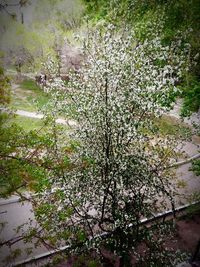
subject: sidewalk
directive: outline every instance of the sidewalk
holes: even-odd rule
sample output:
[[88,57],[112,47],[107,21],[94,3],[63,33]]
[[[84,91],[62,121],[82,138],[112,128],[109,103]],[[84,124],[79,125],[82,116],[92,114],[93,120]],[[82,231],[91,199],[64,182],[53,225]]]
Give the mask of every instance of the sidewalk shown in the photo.
[[[21,116],[23,116],[32,118],[41,119],[45,116],[42,114],[37,113],[35,112],[31,112],[22,110],[18,110],[14,113]],[[62,118],[58,118],[57,120],[56,118],[56,123],[60,124],[69,125],[67,126],[72,126],[72,127],[77,125],[77,123],[75,121],[71,120],[66,120]]]

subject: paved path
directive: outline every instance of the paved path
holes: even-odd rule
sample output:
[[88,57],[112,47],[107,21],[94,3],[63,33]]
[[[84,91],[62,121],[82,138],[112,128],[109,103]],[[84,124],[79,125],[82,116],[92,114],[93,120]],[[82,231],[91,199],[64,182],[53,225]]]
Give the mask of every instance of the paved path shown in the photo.
[[[27,202],[22,203],[18,201],[20,199],[19,198],[15,196],[7,200],[0,200],[0,221],[1,223],[6,222],[8,222],[1,233],[1,235],[0,239],[3,240],[3,239],[7,240],[16,236],[14,229],[18,226],[28,222],[29,218],[33,220],[34,222],[34,216],[32,210],[31,204]],[[0,267],[5,267],[14,266],[15,261],[20,261],[25,259],[29,257],[33,257],[39,254],[47,252],[47,249],[43,247],[34,248],[33,253],[29,256],[25,253],[26,249],[27,249],[33,246],[30,242],[26,244],[22,241],[20,241],[18,242],[12,246],[12,250],[18,249],[22,249],[22,253],[17,259],[12,261],[12,265],[3,262],[3,259],[9,255],[11,251],[11,249],[10,248],[6,246],[0,247]],[[24,226],[24,229],[27,229],[27,226]]]
[[[21,73],[22,76],[30,79],[35,80],[35,75],[36,77],[37,73]],[[6,72],[7,75],[11,75],[16,77],[17,75],[17,71],[12,69],[7,69]]]
[[[18,110],[14,113],[18,115],[32,118],[41,119],[45,116],[44,115],[39,113],[26,111],[22,110]],[[66,120],[62,118],[58,118],[57,120],[56,118],[56,123],[72,126],[76,126],[76,122],[72,120]]]

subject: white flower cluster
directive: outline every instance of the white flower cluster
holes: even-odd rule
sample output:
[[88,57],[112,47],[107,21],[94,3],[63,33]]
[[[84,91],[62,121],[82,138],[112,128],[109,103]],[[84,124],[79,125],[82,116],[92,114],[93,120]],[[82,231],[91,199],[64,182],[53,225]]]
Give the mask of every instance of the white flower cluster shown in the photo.
[[[69,80],[67,89],[62,90],[62,101],[59,93],[60,105],[64,111],[70,110],[69,114],[77,121],[78,129],[73,136],[77,144],[68,155],[72,163],[68,169],[63,171],[63,175],[52,179],[52,190],[47,190],[45,194],[41,194],[38,200],[41,205],[45,203],[52,205],[51,216],[47,216],[48,226],[61,238],[67,230],[66,241],[69,245],[76,237],[77,232],[83,231],[88,236],[103,230],[112,231],[117,227],[126,229],[129,224],[137,225],[141,218],[150,216],[158,209],[166,208],[167,198],[171,198],[170,178],[171,174],[166,169],[174,155],[173,147],[174,143],[159,137],[157,130],[154,125],[154,120],[172,105],[173,94],[178,90],[176,86],[186,68],[189,54],[189,47],[179,39],[167,46],[163,46],[161,40],[158,36],[140,43],[132,32],[125,31],[116,33],[114,28],[111,24],[104,32],[96,31],[89,34],[83,43],[83,51],[85,60],[81,69],[77,72],[72,72],[69,76]],[[59,83],[53,86],[61,87]]]

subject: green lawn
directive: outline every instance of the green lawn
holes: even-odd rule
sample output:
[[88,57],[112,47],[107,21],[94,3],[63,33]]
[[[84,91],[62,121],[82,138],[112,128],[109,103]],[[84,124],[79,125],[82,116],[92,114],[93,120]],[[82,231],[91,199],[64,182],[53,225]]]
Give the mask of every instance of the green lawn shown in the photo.
[[[32,130],[37,130],[41,132],[42,133],[49,131],[49,126],[45,125],[43,120],[42,119],[34,118],[27,117],[19,115],[15,115],[15,116],[10,122],[10,123],[14,123],[21,127],[27,132],[31,131]],[[69,134],[70,130],[69,126],[60,124],[58,124],[58,128],[59,127],[61,131],[60,134],[60,138],[63,139],[69,139]]]
[[29,111],[36,111],[47,103],[49,99],[49,95],[42,90],[35,82],[34,80],[24,80],[24,81],[17,85],[13,85],[12,88],[12,94],[11,107],[15,109],[19,109]]
[[165,136],[168,135],[172,135],[176,136],[180,138],[184,138],[191,137],[192,133],[191,129],[188,125],[173,117],[165,115],[164,114],[161,118],[156,121],[156,125],[157,125],[159,129],[161,134]]
[[[164,115],[160,118],[154,119],[155,133],[160,135],[161,137],[174,136],[175,136],[178,141],[178,139],[183,140],[188,139],[186,140],[191,140],[192,136],[192,130],[190,126],[183,122],[179,119],[166,115]],[[153,134],[149,128],[145,127],[144,127],[140,130],[147,134],[151,135]]]
[[20,126],[21,127],[27,132],[31,131],[32,130],[39,130],[45,127],[43,121],[40,119],[26,117],[24,116],[16,115],[12,120],[11,122],[13,122]]

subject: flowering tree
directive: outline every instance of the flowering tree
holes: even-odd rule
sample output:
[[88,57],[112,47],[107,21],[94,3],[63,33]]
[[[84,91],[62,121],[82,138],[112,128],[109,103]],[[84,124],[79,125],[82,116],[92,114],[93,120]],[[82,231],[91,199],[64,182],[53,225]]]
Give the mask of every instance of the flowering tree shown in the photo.
[[[34,198],[33,206],[36,218],[39,224],[40,238],[54,247],[60,246],[64,243],[74,249],[92,248],[101,254],[101,248],[105,247],[121,257],[121,266],[128,266],[132,258],[136,266],[161,266],[175,266],[176,256],[167,257],[168,253],[162,245],[162,236],[167,228],[161,223],[145,226],[141,223],[141,219],[153,217],[158,212],[170,207],[174,208],[173,193],[173,172],[168,168],[176,157],[176,141],[172,138],[165,138],[159,134],[159,130],[155,125],[155,118],[159,118],[172,104],[177,90],[176,85],[181,78],[188,58],[189,48],[179,38],[167,46],[163,46],[161,40],[156,36],[149,41],[139,42],[132,32],[116,32],[112,25],[104,31],[91,32],[83,42],[83,50],[85,61],[80,71],[71,73],[67,86],[60,85],[61,91],[54,91],[56,86],[52,85],[54,96],[52,106],[76,121],[76,126],[72,132],[70,141],[66,144],[62,141],[53,145],[55,156],[59,162],[56,168],[50,168],[48,174],[48,182],[38,189]],[[145,252],[141,254],[140,245],[144,247]],[[48,153],[44,156],[47,160]]]
[[[168,138],[161,137],[158,129],[154,123],[156,118],[160,117],[165,110],[171,107],[177,90],[176,85],[182,76],[183,70],[187,65],[189,47],[177,39],[168,46],[163,46],[160,39],[156,36],[150,41],[139,42],[131,32],[116,33],[111,25],[104,32],[100,31],[90,33],[84,41],[83,52],[85,56],[85,61],[80,71],[70,74],[70,80],[65,90],[55,93],[55,98],[62,110],[66,114],[76,120],[77,124],[76,129],[72,135],[71,144],[65,148],[67,165],[59,177],[50,177],[48,187],[37,195],[36,217],[44,229],[44,237],[57,246],[63,239],[67,245],[78,247],[87,247],[100,248],[99,242],[109,248],[122,257],[121,263],[123,267],[130,252],[135,252],[135,260],[139,265],[144,260],[151,266],[157,262],[163,263],[167,266],[174,266],[174,257],[167,261],[166,252],[159,242],[153,242],[154,232],[141,226],[141,219],[151,217],[171,204],[174,209],[173,194],[173,173],[169,171],[168,167],[176,157],[175,146],[175,140]],[[137,248],[141,242],[145,243],[147,253],[142,260],[137,253]],[[107,234],[106,242],[101,240],[102,232]],[[161,229],[157,228],[157,232],[162,236]],[[45,215],[41,211],[46,210]]]

